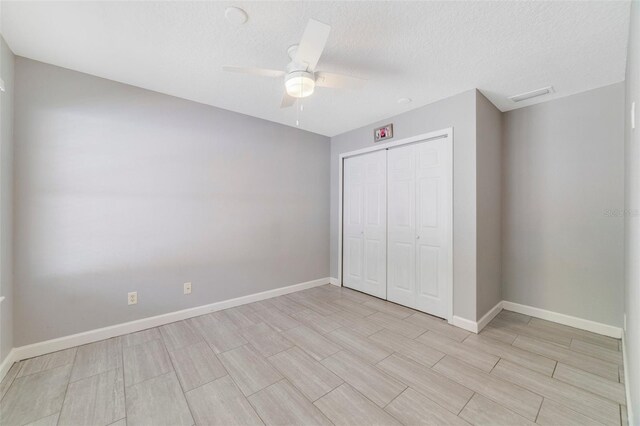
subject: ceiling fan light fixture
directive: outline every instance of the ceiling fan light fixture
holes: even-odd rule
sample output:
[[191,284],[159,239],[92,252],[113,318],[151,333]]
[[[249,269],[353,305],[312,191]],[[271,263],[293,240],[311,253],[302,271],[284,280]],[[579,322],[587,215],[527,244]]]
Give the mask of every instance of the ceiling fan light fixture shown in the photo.
[[314,91],[315,85],[315,81],[312,73],[301,71],[299,72],[293,72],[287,75],[285,83],[286,92],[290,96],[297,98],[302,98],[310,96]]

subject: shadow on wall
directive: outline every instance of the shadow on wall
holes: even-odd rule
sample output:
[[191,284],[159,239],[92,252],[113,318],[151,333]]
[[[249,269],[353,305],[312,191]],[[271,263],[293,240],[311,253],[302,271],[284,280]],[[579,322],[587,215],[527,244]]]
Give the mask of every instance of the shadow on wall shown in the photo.
[[624,147],[623,143],[624,117],[624,83],[617,83],[578,94],[507,112],[503,117],[504,163],[503,196],[503,250],[502,261],[503,295],[506,300],[619,327],[622,323],[624,217],[609,213],[624,206]]
[[[17,63],[19,97],[16,104],[16,276],[20,284],[17,297],[17,346],[135,319],[290,285],[328,276],[328,208],[329,138],[292,128],[20,58]],[[139,305],[127,307],[126,293],[139,291]],[[183,296],[181,284],[193,281],[193,295]]]

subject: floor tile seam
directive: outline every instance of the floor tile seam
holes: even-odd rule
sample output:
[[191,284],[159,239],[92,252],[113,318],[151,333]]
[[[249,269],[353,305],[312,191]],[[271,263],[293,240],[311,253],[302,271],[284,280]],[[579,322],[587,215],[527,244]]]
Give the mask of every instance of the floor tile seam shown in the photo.
[[387,407],[403,394],[409,389],[410,389],[414,390],[408,386],[401,392],[382,408],[381,409],[388,415],[403,425],[407,425],[404,423],[399,419],[387,410]]
[[459,417],[462,412],[477,393],[478,392],[472,391],[471,390],[472,394],[471,396],[464,405],[458,412],[454,414]]
[[[508,379],[503,379],[494,375],[492,375],[496,378],[506,381],[511,384],[519,387],[542,398],[540,405],[540,409],[545,399],[550,400],[561,406],[577,412],[577,410],[554,398],[549,396],[546,396],[536,391],[522,385],[515,383]],[[570,386],[576,389],[589,394],[599,399],[618,405],[621,405],[617,402],[604,397],[577,386],[567,383],[554,377],[544,376],[563,384]],[[580,413],[592,420],[599,422],[601,421],[592,417],[583,413]],[[518,367],[524,368],[530,371],[535,372],[523,366]],[[585,404],[579,401],[573,400],[578,403]]]
[[[25,424],[25,426],[39,421],[48,417],[52,416],[56,414],[60,415],[62,410],[60,408],[60,411],[48,414],[35,420],[27,424]],[[58,419],[56,423],[56,425],[59,424],[59,416]]]
[[[12,382],[16,380],[21,378],[28,377],[41,373],[74,364],[76,358],[76,354],[74,354],[73,360],[64,364],[53,367],[46,368],[42,370],[36,371],[32,373],[26,374],[21,376],[20,374],[24,368],[25,365],[24,360],[18,361],[22,363],[18,372],[14,378]],[[41,356],[45,356],[61,351],[55,351],[53,352],[34,357],[28,359],[33,359],[37,358]],[[76,346],[68,349],[78,348],[81,346]]]
[[[190,414],[193,422],[195,423],[195,417],[187,398],[186,392],[183,385],[181,381],[178,377],[177,370],[174,363],[169,350],[165,348],[167,350],[169,361],[175,374],[176,378],[181,390],[186,404]],[[222,363],[218,360],[227,374],[228,376],[228,372]]]
[[334,373],[332,372],[341,382],[341,383],[334,387],[317,398],[311,402],[315,405],[315,401],[316,402],[339,387],[348,382],[346,382],[346,381]]
[[85,376],[82,377],[75,380],[71,380],[70,379],[69,384],[77,383],[83,380],[93,378],[100,375],[113,371],[122,370],[123,378],[123,385],[124,383],[124,361],[122,367],[117,367],[109,368],[103,371]]
[[[388,405],[388,403],[383,407],[381,407],[367,396],[363,393],[357,389],[355,385],[351,383],[346,379],[341,377],[335,373],[333,374],[335,374],[342,379],[344,383],[348,384],[351,388],[361,396],[372,404],[385,412],[387,411],[383,409]],[[406,387],[401,391],[391,400],[393,401],[408,388],[410,387],[403,382],[402,382],[394,377],[389,375],[391,377]]]
[[[609,364],[612,366],[620,366],[620,364],[614,363],[604,360],[595,357],[585,353],[573,350],[570,348],[548,341],[541,339],[526,336],[517,334],[517,336],[513,343],[511,344],[514,348],[522,350],[534,355],[540,356],[551,360],[557,362],[555,363],[561,362],[568,365],[565,361],[566,357],[563,357],[563,359],[557,359],[551,358],[545,355],[540,354],[536,352],[533,352],[527,349],[521,348],[513,344],[517,339],[517,337],[522,337],[535,340],[537,342],[545,344],[551,344],[556,346],[560,349],[571,351],[580,356],[585,356],[596,362]],[[590,372],[586,370],[582,369],[578,367],[573,367],[583,371]]]
[[[554,372],[555,370],[555,366],[559,361],[553,359],[521,348],[508,344],[513,349],[522,351],[526,353],[535,357],[540,357],[550,361],[554,362]],[[498,355],[485,351],[481,348],[473,348],[486,354],[496,356],[507,361],[512,362],[517,364],[516,362],[508,360],[501,355]],[[498,343],[505,343],[503,342],[495,341]],[[495,364],[492,369],[495,368]],[[492,343],[487,343],[490,344]],[[537,370],[532,370],[535,371]]]
[[[585,373],[593,374],[598,377],[608,381],[612,383],[619,383],[625,385],[625,390],[627,385],[620,382],[613,381],[607,378],[591,372],[582,368],[566,363],[566,358],[561,360],[557,360],[525,349],[514,346],[514,348],[522,350],[533,355],[539,356],[550,360],[555,362],[555,363],[552,375],[548,377],[555,378],[555,374],[557,367],[560,363]],[[615,364],[596,358],[580,352],[576,352],[576,353],[584,356],[588,356],[594,360],[598,362],[602,362],[610,364],[615,366]],[[504,359],[508,362],[509,360]],[[526,368],[526,366],[522,366]],[[619,371],[618,374],[619,377]]]
[[[255,413],[260,419],[264,425],[268,424],[265,420],[260,414],[259,411],[255,405],[251,400],[250,397],[268,388],[273,385],[274,385],[283,381],[285,381],[291,385],[292,386],[286,379],[283,375],[283,378],[279,380],[264,387],[263,388],[251,393],[250,395],[244,395],[241,390],[241,392],[246,400],[250,405]],[[298,389],[294,387],[296,390]],[[233,381],[233,376],[232,379]]]
[[[483,393],[471,389],[455,380],[452,379],[439,372],[432,367],[432,370],[436,373],[445,378],[463,387],[473,393],[476,393],[492,401],[502,407],[522,417],[524,417],[523,415],[505,406],[491,397]],[[521,385],[495,375],[495,374],[485,372],[481,370],[484,373],[491,376],[492,378],[506,383],[510,385],[515,386],[519,389],[530,393],[541,398],[540,406],[542,404],[542,400],[544,396],[528,388]],[[472,368],[479,370],[479,369],[457,358],[452,357],[461,362]],[[530,371],[534,372],[533,370],[527,369]]]
[[176,375],[176,379],[177,378],[177,374],[172,365],[170,371],[167,371],[159,374],[152,377],[149,377],[141,381],[128,385],[124,384],[125,392],[127,388],[131,388],[147,382],[151,380],[157,379],[157,378],[169,375],[172,373]]
[[247,341],[247,342],[233,348],[228,349],[223,352],[217,353],[216,354],[214,349],[209,345],[212,350],[221,362],[220,356],[228,353],[229,352],[236,350],[245,346],[251,346],[252,350],[253,348],[254,347],[249,344],[251,343]]
[[[425,367],[429,369],[432,373],[436,374],[439,378],[443,378],[469,391],[471,395],[462,408],[458,413],[454,413],[446,407],[434,400],[429,396],[419,390],[414,388],[409,385],[406,387],[415,391],[432,402],[454,415],[458,415],[464,408],[468,403],[476,392],[473,390],[467,387],[437,371],[433,367],[440,362],[440,360],[431,367]],[[407,384],[400,379],[390,373],[386,373],[395,379],[406,385]],[[408,359],[408,358],[402,355],[403,354],[394,353],[402,356],[403,358]],[[441,358],[441,361],[446,355]]]
[[[551,378],[566,385],[568,385],[580,390],[588,393],[597,398],[600,398],[618,405],[625,405],[627,404],[622,404],[605,396],[595,393],[590,390],[580,386],[575,385],[559,378],[553,376]],[[619,384],[621,383],[610,381],[613,384]],[[626,385],[624,389],[626,394]],[[606,380],[605,378],[599,377]],[[584,371],[583,369],[579,371]],[[554,373],[555,375],[555,370]]]
[[[360,360],[362,362],[375,369],[379,372],[387,376],[393,380],[399,383],[405,387],[398,395],[405,391],[409,386],[404,382],[398,378],[386,372],[377,366],[377,364],[382,362],[391,356],[395,354],[395,352],[392,353],[376,363],[371,363],[368,361],[363,359],[356,354],[354,354],[346,349],[343,349]],[[351,383],[345,378],[336,373],[328,367],[323,364],[322,365],[346,383],[356,390],[355,386]],[[360,394],[375,405],[379,407],[379,405],[372,401],[365,395],[358,391]],[[330,356],[326,358],[330,358]]]
[[[120,355],[123,373],[122,384],[123,384],[123,388],[124,408],[125,418],[129,417],[128,416],[127,409],[127,387],[125,384],[125,376],[124,378],[125,373],[124,368],[125,370],[124,357],[124,347],[121,341],[121,345]],[[161,336],[159,329],[158,330],[158,334]],[[164,342],[162,342],[162,343],[164,347]]]
[[[0,404],[2,402],[11,389],[14,384],[16,379],[17,379],[17,374],[19,373],[16,373],[16,376],[13,377],[6,391],[0,400]],[[22,367],[23,366],[20,366],[20,370]]]
[[[621,358],[620,362],[616,361],[611,361],[600,358],[599,357],[592,354],[585,352],[587,351],[577,349],[570,346],[566,349],[568,349],[574,352],[589,356],[596,359],[612,364],[615,364],[619,366],[623,365],[623,361]],[[622,356],[622,353],[618,351],[610,351]],[[590,343],[588,342],[580,341],[584,343]],[[601,348],[606,350],[608,349],[606,348]]]
[[281,380],[279,380],[267,386],[248,395],[245,395],[238,383],[232,375],[228,374],[236,389],[242,396],[246,401],[252,408],[254,412],[265,426],[267,423],[262,417],[258,411],[249,398],[249,396],[253,395],[262,390],[265,389],[273,384],[277,383]]
[[537,420],[539,416],[542,406],[545,400],[545,398],[546,397],[542,396],[542,399],[538,408],[538,410],[535,418],[534,423],[537,423]]
[[71,376],[76,359],[77,355],[77,348],[74,353],[73,362],[70,364],[72,365],[69,371],[69,375],[67,381],[65,390],[59,412],[60,414],[56,423],[56,425],[59,424],[60,420],[60,416],[64,407],[64,403],[65,403],[68,392],[68,390],[71,380]]

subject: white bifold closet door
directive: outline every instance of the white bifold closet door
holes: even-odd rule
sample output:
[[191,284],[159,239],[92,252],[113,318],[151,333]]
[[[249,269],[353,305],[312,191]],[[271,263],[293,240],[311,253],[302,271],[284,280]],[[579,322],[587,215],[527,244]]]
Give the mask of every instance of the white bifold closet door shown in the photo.
[[449,138],[445,138],[388,149],[388,278],[387,295],[388,300],[448,319],[451,303],[452,269],[451,265],[452,193],[452,153]]
[[386,151],[383,150],[344,159],[344,172],[343,249],[343,285],[381,298],[387,297],[387,257],[386,253],[387,221],[386,189],[387,185],[386,169],[387,165]]

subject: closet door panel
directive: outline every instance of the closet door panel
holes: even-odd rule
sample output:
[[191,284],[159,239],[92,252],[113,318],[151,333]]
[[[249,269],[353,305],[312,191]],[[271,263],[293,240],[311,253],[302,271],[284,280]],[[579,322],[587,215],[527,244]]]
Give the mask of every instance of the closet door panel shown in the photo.
[[364,170],[364,163],[361,157],[353,157],[344,160],[344,185],[343,189],[344,197],[343,224],[343,282],[345,286],[361,291],[363,286],[364,260],[364,183],[365,179]]
[[451,173],[450,156],[447,150],[449,146],[446,139],[416,144],[416,177],[417,205],[416,214],[417,254],[416,277],[416,308],[441,317],[447,317],[449,308],[449,287],[452,281],[449,265],[450,237],[449,233],[451,217],[450,207],[451,187]]
[[345,197],[343,217],[344,223],[344,257],[343,262],[344,268],[343,281],[346,286],[386,299],[386,276],[387,272],[386,243],[387,238],[386,227],[386,151],[383,150],[346,159],[344,163],[344,191]]
[[365,248],[364,263],[364,279],[362,291],[386,299],[386,276],[387,272],[386,245],[387,236],[386,227],[387,200],[386,189],[387,155],[385,149],[361,156],[365,162],[364,241]]
[[416,248],[415,229],[415,172],[414,145],[407,146],[388,150],[388,272],[388,285],[387,296],[388,300],[408,306],[413,307],[415,298],[415,252]]
[[345,265],[345,284],[352,288],[360,290],[363,277],[363,243],[362,238],[356,237],[348,237],[346,241],[346,251],[348,260]]

